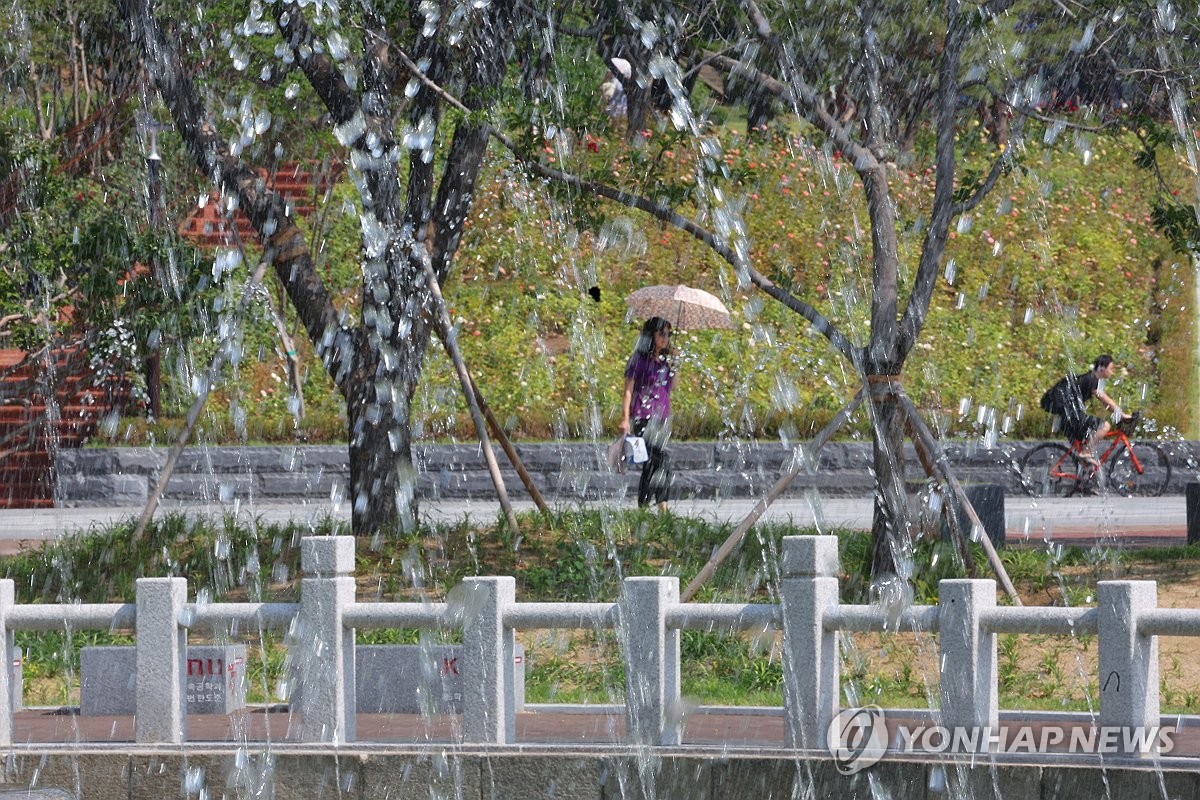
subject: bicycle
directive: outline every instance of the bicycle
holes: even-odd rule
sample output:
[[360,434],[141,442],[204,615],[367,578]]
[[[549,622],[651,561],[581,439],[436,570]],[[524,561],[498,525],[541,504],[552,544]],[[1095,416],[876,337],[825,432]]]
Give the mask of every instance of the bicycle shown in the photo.
[[1140,422],[1140,412],[1135,412],[1130,418],[1113,426],[1103,439],[1107,444],[1098,458],[1100,467],[1090,466],[1079,457],[1083,451],[1083,441],[1074,440],[1069,446],[1059,443],[1044,443],[1026,453],[1020,463],[1021,488],[1029,495],[1035,497],[1054,496],[1067,497],[1099,487],[1102,474],[1110,488],[1122,496],[1156,497],[1161,495],[1170,481],[1171,467],[1167,454],[1156,442],[1134,441],[1129,438]]

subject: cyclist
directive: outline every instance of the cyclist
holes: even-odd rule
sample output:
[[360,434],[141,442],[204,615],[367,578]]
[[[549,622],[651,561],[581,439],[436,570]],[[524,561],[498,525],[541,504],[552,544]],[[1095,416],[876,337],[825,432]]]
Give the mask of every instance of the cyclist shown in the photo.
[[1079,458],[1097,470],[1101,465],[1094,452],[1094,446],[1110,429],[1110,423],[1106,420],[1087,414],[1085,404],[1094,396],[1111,411],[1113,421],[1121,421],[1131,418],[1103,391],[1105,381],[1112,376],[1115,370],[1115,364],[1111,355],[1103,354],[1096,358],[1090,371],[1076,375],[1068,375],[1061,379],[1042,396],[1041,405],[1044,410],[1060,416],[1062,431],[1069,440],[1081,442]]

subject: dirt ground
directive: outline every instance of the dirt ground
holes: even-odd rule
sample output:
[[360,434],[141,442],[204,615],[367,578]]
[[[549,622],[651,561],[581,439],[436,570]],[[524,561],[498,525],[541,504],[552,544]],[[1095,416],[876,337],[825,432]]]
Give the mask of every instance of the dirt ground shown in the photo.
[[[1094,635],[1071,636],[1002,634],[998,638],[998,670],[1001,689],[1001,707],[1028,708],[1095,707],[1098,697],[1098,652]],[[1158,580],[1158,606],[1165,608],[1200,608],[1200,561],[1173,560],[1069,567],[1043,579],[1014,581],[1024,606],[1094,605],[1095,585],[1101,580]],[[936,637],[930,634],[855,634],[844,646],[843,679],[852,678],[868,691],[882,692],[881,698],[894,702],[897,695],[910,696],[918,706],[937,694],[939,656]],[[1196,656],[1200,643],[1189,637],[1159,637],[1159,661],[1161,701],[1164,712],[1200,713],[1200,659]]]

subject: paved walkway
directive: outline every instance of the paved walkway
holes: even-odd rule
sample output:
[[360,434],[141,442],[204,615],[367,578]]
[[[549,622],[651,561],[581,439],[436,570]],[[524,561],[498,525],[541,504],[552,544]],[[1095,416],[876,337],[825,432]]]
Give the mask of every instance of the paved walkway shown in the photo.
[[[552,746],[619,747],[629,745],[622,707],[579,707],[569,711],[560,706],[533,706],[516,716],[516,746]],[[682,747],[776,750],[786,747],[783,708],[715,708],[696,709],[685,718]],[[127,746],[135,742],[133,717],[80,716],[71,709],[26,709],[14,715],[14,742],[18,747],[60,744],[82,746],[111,745]],[[256,707],[230,715],[194,715],[187,718],[188,743],[245,744],[270,742],[273,747],[298,744],[295,720],[285,709]],[[461,744],[462,719],[457,715],[358,714],[356,743],[368,747]],[[1089,730],[1097,723],[1089,715],[1023,711],[1019,722],[1011,712],[1002,712],[1000,734],[1009,742],[1019,742],[1020,728],[1032,730],[1032,742],[1055,742],[1054,737],[1043,737],[1043,729],[1065,728],[1064,742],[1045,747],[1047,754],[1066,753],[1073,729]],[[1192,766],[1200,755],[1200,717],[1163,716],[1160,724],[1177,729],[1170,737],[1171,751],[1163,755],[1164,766],[1171,761]],[[893,752],[900,741],[896,728],[903,723],[909,730],[938,724],[926,713],[903,710],[885,711]],[[1033,748],[1016,746],[1007,755],[1029,756]]]
[[[1006,541],[1011,545],[1047,546],[1064,545],[1128,547],[1186,543],[1186,501],[1182,495],[1155,498],[1128,498],[1113,496],[1043,499],[1014,496],[1005,497]],[[127,507],[0,511],[0,554],[15,552],[22,544],[29,545],[140,515],[140,509]],[[769,507],[764,520],[817,527],[824,532],[839,529],[868,530],[871,524],[872,502],[869,498],[828,498],[815,493],[809,498],[784,498]],[[226,513],[273,522],[290,520],[313,521],[329,515],[348,521],[349,506],[314,501],[306,503],[278,504],[163,504],[158,514],[174,510],[218,516]],[[671,504],[672,513],[736,524],[748,514],[757,501],[742,498],[722,500],[686,500]],[[465,517],[489,521],[498,518],[499,506],[493,501],[452,500],[422,503],[422,515],[431,522],[459,521]],[[533,503],[519,500],[513,504],[520,511],[533,511]],[[633,507],[628,502],[609,506],[623,508]],[[588,502],[587,507],[601,507],[604,503]]]

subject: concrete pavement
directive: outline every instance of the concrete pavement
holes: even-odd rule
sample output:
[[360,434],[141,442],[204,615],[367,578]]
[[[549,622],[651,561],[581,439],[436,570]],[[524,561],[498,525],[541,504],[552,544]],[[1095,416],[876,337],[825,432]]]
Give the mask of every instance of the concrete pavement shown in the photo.
[[[1145,546],[1151,544],[1182,544],[1186,542],[1186,500],[1178,494],[1156,498],[1127,498],[1114,495],[1045,499],[1009,495],[1005,499],[1005,524],[1007,544],[1037,546],[1072,545]],[[141,508],[118,507],[0,510],[0,554],[15,552],[22,542],[33,544],[139,516]],[[771,505],[762,519],[772,522],[786,522],[827,532],[839,529],[866,530],[871,525],[872,500],[868,498],[827,497],[814,490],[804,497],[782,499]],[[318,501],[260,504],[248,503],[163,503],[157,514],[178,511],[216,516],[231,513],[246,519],[259,518],[268,522],[295,521],[312,523],[327,516],[348,521],[349,505]],[[747,498],[682,500],[671,504],[672,513],[737,524],[749,513],[757,501]],[[422,516],[431,522],[442,523],[470,518],[488,522],[497,518],[500,506],[492,500],[444,500],[422,502]],[[632,502],[591,501],[581,504],[590,507],[632,508]],[[513,501],[519,512],[535,509],[531,501]],[[570,508],[574,505],[558,502],[553,507]]]

